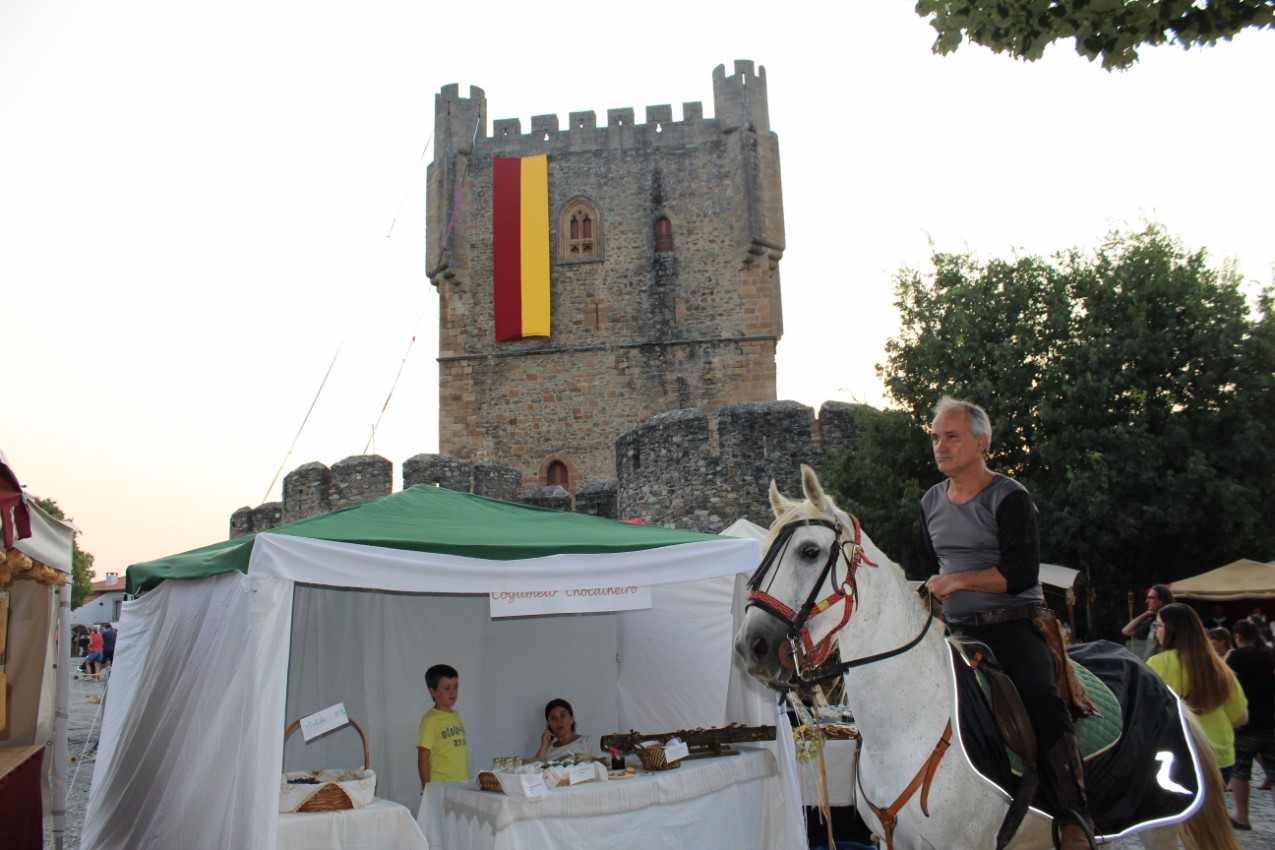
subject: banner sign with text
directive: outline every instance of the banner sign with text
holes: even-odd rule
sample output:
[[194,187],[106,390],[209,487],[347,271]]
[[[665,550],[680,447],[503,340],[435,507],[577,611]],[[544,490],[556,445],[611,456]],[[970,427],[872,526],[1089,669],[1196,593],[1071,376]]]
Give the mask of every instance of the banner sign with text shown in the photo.
[[609,587],[537,591],[508,591],[489,593],[491,615],[493,619],[500,618],[557,614],[590,613],[648,609],[652,607],[650,587],[629,585]]

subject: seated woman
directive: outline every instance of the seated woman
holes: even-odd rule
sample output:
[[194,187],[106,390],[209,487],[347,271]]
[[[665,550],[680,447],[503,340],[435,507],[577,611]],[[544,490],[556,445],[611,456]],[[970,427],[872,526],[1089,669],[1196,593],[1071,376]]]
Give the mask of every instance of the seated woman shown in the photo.
[[569,702],[561,698],[551,700],[545,707],[546,728],[542,733],[539,748],[533,760],[542,761],[559,759],[575,753],[594,755],[598,749],[592,736],[577,734],[573,710]]

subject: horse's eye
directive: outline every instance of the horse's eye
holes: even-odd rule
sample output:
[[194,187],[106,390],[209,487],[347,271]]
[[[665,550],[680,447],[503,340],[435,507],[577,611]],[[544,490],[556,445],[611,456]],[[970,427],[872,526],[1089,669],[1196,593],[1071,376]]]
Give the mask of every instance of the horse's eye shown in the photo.
[[821,550],[819,546],[812,542],[805,542],[800,548],[800,553],[802,557],[809,560],[813,560],[819,556]]

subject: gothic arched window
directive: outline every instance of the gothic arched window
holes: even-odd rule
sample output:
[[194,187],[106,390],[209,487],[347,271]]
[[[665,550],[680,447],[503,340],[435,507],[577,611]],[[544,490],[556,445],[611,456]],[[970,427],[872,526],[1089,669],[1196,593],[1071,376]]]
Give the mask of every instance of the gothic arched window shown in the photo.
[[559,460],[554,460],[549,465],[546,471],[546,485],[551,486],[557,485],[569,490],[569,473],[565,464]]
[[575,197],[564,207],[559,220],[558,239],[558,256],[560,260],[578,260],[597,259],[601,257],[601,222],[597,207],[584,197]]
[[655,228],[655,251],[658,253],[670,253],[674,251],[673,230],[671,223],[667,217],[661,217],[656,221]]

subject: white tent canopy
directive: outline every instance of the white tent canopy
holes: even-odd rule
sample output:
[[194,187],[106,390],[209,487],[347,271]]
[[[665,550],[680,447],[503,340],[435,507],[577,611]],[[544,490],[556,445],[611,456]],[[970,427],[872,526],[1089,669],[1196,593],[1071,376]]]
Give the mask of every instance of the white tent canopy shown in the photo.
[[[244,574],[234,571],[164,582],[125,606],[82,847],[275,847],[279,770],[361,766],[362,750],[357,733],[345,729],[305,746],[297,734],[284,743],[284,724],[341,701],[366,732],[379,795],[416,809],[420,797],[414,743],[420,718],[430,704],[422,676],[431,663],[449,663],[461,673],[459,709],[466,723],[472,773],[495,757],[533,753],[543,723],[542,706],[554,696],[571,700],[582,731],[597,735],[613,731],[659,731],[736,722],[775,722],[775,696],[733,668],[731,600],[736,574],[749,572],[759,560],[756,541],[699,537],[698,541],[622,553],[574,553],[501,561],[309,537],[297,522],[295,531],[257,535]],[[492,619],[490,591],[649,585],[654,607],[643,611]],[[369,504],[426,495],[416,488]]]
[[1171,583],[1171,588],[1176,598],[1222,602],[1240,600],[1262,600],[1275,598],[1275,566],[1250,559],[1239,559],[1221,567]]

